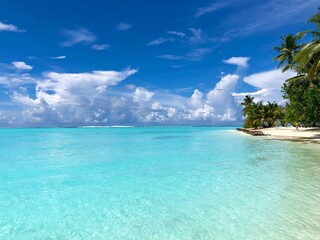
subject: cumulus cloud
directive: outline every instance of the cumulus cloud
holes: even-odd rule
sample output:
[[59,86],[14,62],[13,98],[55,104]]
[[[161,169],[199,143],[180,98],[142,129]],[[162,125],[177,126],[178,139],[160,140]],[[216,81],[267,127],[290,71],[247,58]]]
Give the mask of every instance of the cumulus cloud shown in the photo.
[[7,24],[0,21],[0,31],[18,32],[25,32],[25,30],[20,29],[16,26],[12,24]]
[[241,102],[246,95],[254,96],[256,101],[271,101],[271,102],[275,101],[281,103],[283,102],[282,94],[281,92],[281,88],[285,80],[295,76],[296,72],[289,70],[284,73],[278,69],[276,70],[272,70],[264,72],[257,73],[244,77],[243,81],[251,86],[252,86],[258,89],[254,92],[250,92],[234,93],[233,96],[238,100],[236,101]]
[[[91,94],[97,94],[102,93],[106,91],[107,86],[111,86],[116,85],[121,81],[133,74],[138,70],[131,69],[119,72],[115,71],[96,71],[84,73],[63,73],[51,72],[44,74],[47,80],[39,82],[36,89],[44,92],[48,91],[53,91],[58,98],[61,99],[69,100],[74,97],[73,94],[77,95],[81,95],[82,93],[90,95]],[[49,99],[54,99],[51,97],[55,94],[49,94]]]
[[154,95],[154,93],[147,90],[147,89],[140,87],[138,87],[138,89],[137,87],[133,96],[133,101],[139,103],[139,104],[143,103],[148,102],[151,100]]
[[236,115],[237,111],[236,107],[234,103],[234,99],[233,95],[232,95],[236,88],[237,83],[239,79],[239,75],[231,74],[229,74],[221,78],[220,82],[217,83],[214,89],[210,91],[207,95],[207,103],[215,108],[215,112],[219,118],[223,121],[235,121],[236,119]]
[[239,113],[241,113],[240,107],[236,103],[232,94],[235,90],[236,85],[239,78],[239,75],[227,75],[220,80],[213,89],[206,94],[203,93],[197,89],[195,89],[192,95],[188,98],[156,92],[150,92],[146,90],[149,97],[141,97],[146,100],[142,102],[144,107],[137,110],[135,114],[139,122],[159,124],[222,124],[226,122],[234,122],[240,119]]
[[224,60],[222,61],[227,64],[238,65],[236,66],[244,68],[248,67],[248,61],[251,59],[248,57],[232,57],[226,60]]
[[1,110],[0,113],[0,126],[13,126],[13,128],[16,124],[18,119],[17,118],[14,112],[9,111],[5,110]]
[[37,80],[29,74],[28,73],[20,74],[15,73],[13,74],[4,74],[0,75],[0,84],[10,89],[15,88],[20,88],[24,85],[26,84],[35,83]]
[[91,32],[85,28],[78,28],[80,29],[72,30],[68,30],[66,29],[61,31],[61,32],[66,38],[66,39],[62,44],[62,46],[67,47],[73,46],[73,45],[81,43],[85,44],[89,44],[93,43],[96,39],[96,36]]
[[25,93],[15,90],[11,96],[12,100],[24,107],[22,116],[27,123],[41,123],[45,122],[49,124],[87,124],[104,123],[108,121],[109,117],[112,117],[112,113],[115,107],[125,104],[125,98],[121,97],[117,100],[113,97],[108,97],[107,88],[118,84],[128,77],[134,74],[138,70],[132,69],[120,71],[97,71],[82,73],[65,73],[49,72],[45,74],[43,79],[36,82],[35,91],[35,98]]
[[195,89],[190,99],[189,100],[190,107],[191,106],[195,108],[198,108],[202,106],[204,101],[203,97],[204,97],[203,93],[201,92],[197,89]]
[[13,63],[12,61],[12,65],[17,69],[22,70],[31,70],[33,67],[32,66],[25,63],[26,62],[18,61],[14,61]]
[[[23,110],[20,115],[15,113],[17,125],[18,118],[22,126],[58,126],[91,125],[130,124],[138,125],[143,124],[157,125],[186,124],[191,125],[204,124],[208,125],[222,124],[226,122],[234,122],[239,120],[239,109],[232,95],[239,77],[235,75],[227,75],[218,82],[213,89],[204,94],[196,88],[188,98],[159,89],[153,91],[149,89],[131,84],[124,85],[122,89],[112,87],[120,83],[137,72],[134,68],[121,71],[96,71],[80,73],[69,73],[47,72],[39,80],[26,75],[13,83],[14,76],[0,79],[0,84],[6,88],[10,89],[9,96],[14,104]],[[23,86],[34,87],[31,92]]]

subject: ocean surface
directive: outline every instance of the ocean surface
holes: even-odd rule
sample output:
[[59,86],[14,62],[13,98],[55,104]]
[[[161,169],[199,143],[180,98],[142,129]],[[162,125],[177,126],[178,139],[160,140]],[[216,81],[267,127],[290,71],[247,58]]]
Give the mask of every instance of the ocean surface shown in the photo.
[[234,239],[253,240],[320,239],[320,145],[271,140],[266,140],[237,133],[230,128],[198,127],[134,127],[130,128],[0,129],[0,239],[81,239],[142,240],[146,239],[199,240],[203,239],[218,240],[223,239],[230,240]]

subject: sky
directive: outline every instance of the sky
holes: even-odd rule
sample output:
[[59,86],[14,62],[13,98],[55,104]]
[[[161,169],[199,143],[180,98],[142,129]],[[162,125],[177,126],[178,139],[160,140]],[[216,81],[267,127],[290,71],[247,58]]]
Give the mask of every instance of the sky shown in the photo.
[[283,74],[272,59],[276,54],[272,49],[281,42],[280,37],[290,33],[295,33],[314,27],[306,23],[308,18],[317,11],[319,0],[267,0],[263,1],[249,0],[204,1],[188,0],[181,1],[155,0],[109,0],[81,1],[71,0],[39,1],[33,0],[25,1],[11,0],[0,2],[0,127],[47,127],[97,125],[119,125],[150,126],[157,125],[236,126],[242,124],[241,108],[240,104],[246,94],[254,96],[257,101],[276,101],[283,104],[281,87],[285,79],[294,76],[294,72],[289,71]]

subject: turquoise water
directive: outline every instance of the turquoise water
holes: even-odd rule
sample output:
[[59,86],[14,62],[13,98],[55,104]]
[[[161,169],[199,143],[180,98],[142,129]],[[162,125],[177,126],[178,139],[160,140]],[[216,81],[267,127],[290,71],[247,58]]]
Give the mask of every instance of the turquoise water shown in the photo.
[[233,132],[228,128],[154,127],[152,128],[96,128],[62,129],[0,129],[0,239],[140,239],[196,239],[320,239],[320,145],[266,140]]

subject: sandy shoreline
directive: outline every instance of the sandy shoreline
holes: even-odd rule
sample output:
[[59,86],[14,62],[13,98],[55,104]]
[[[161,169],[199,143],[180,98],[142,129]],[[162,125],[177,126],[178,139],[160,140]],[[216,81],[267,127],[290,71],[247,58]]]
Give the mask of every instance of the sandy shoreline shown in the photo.
[[274,127],[272,128],[259,129],[255,131],[260,131],[265,135],[261,137],[263,137],[269,139],[287,140],[296,141],[308,141],[313,142],[320,143],[320,128],[300,128],[297,131],[295,127]]

